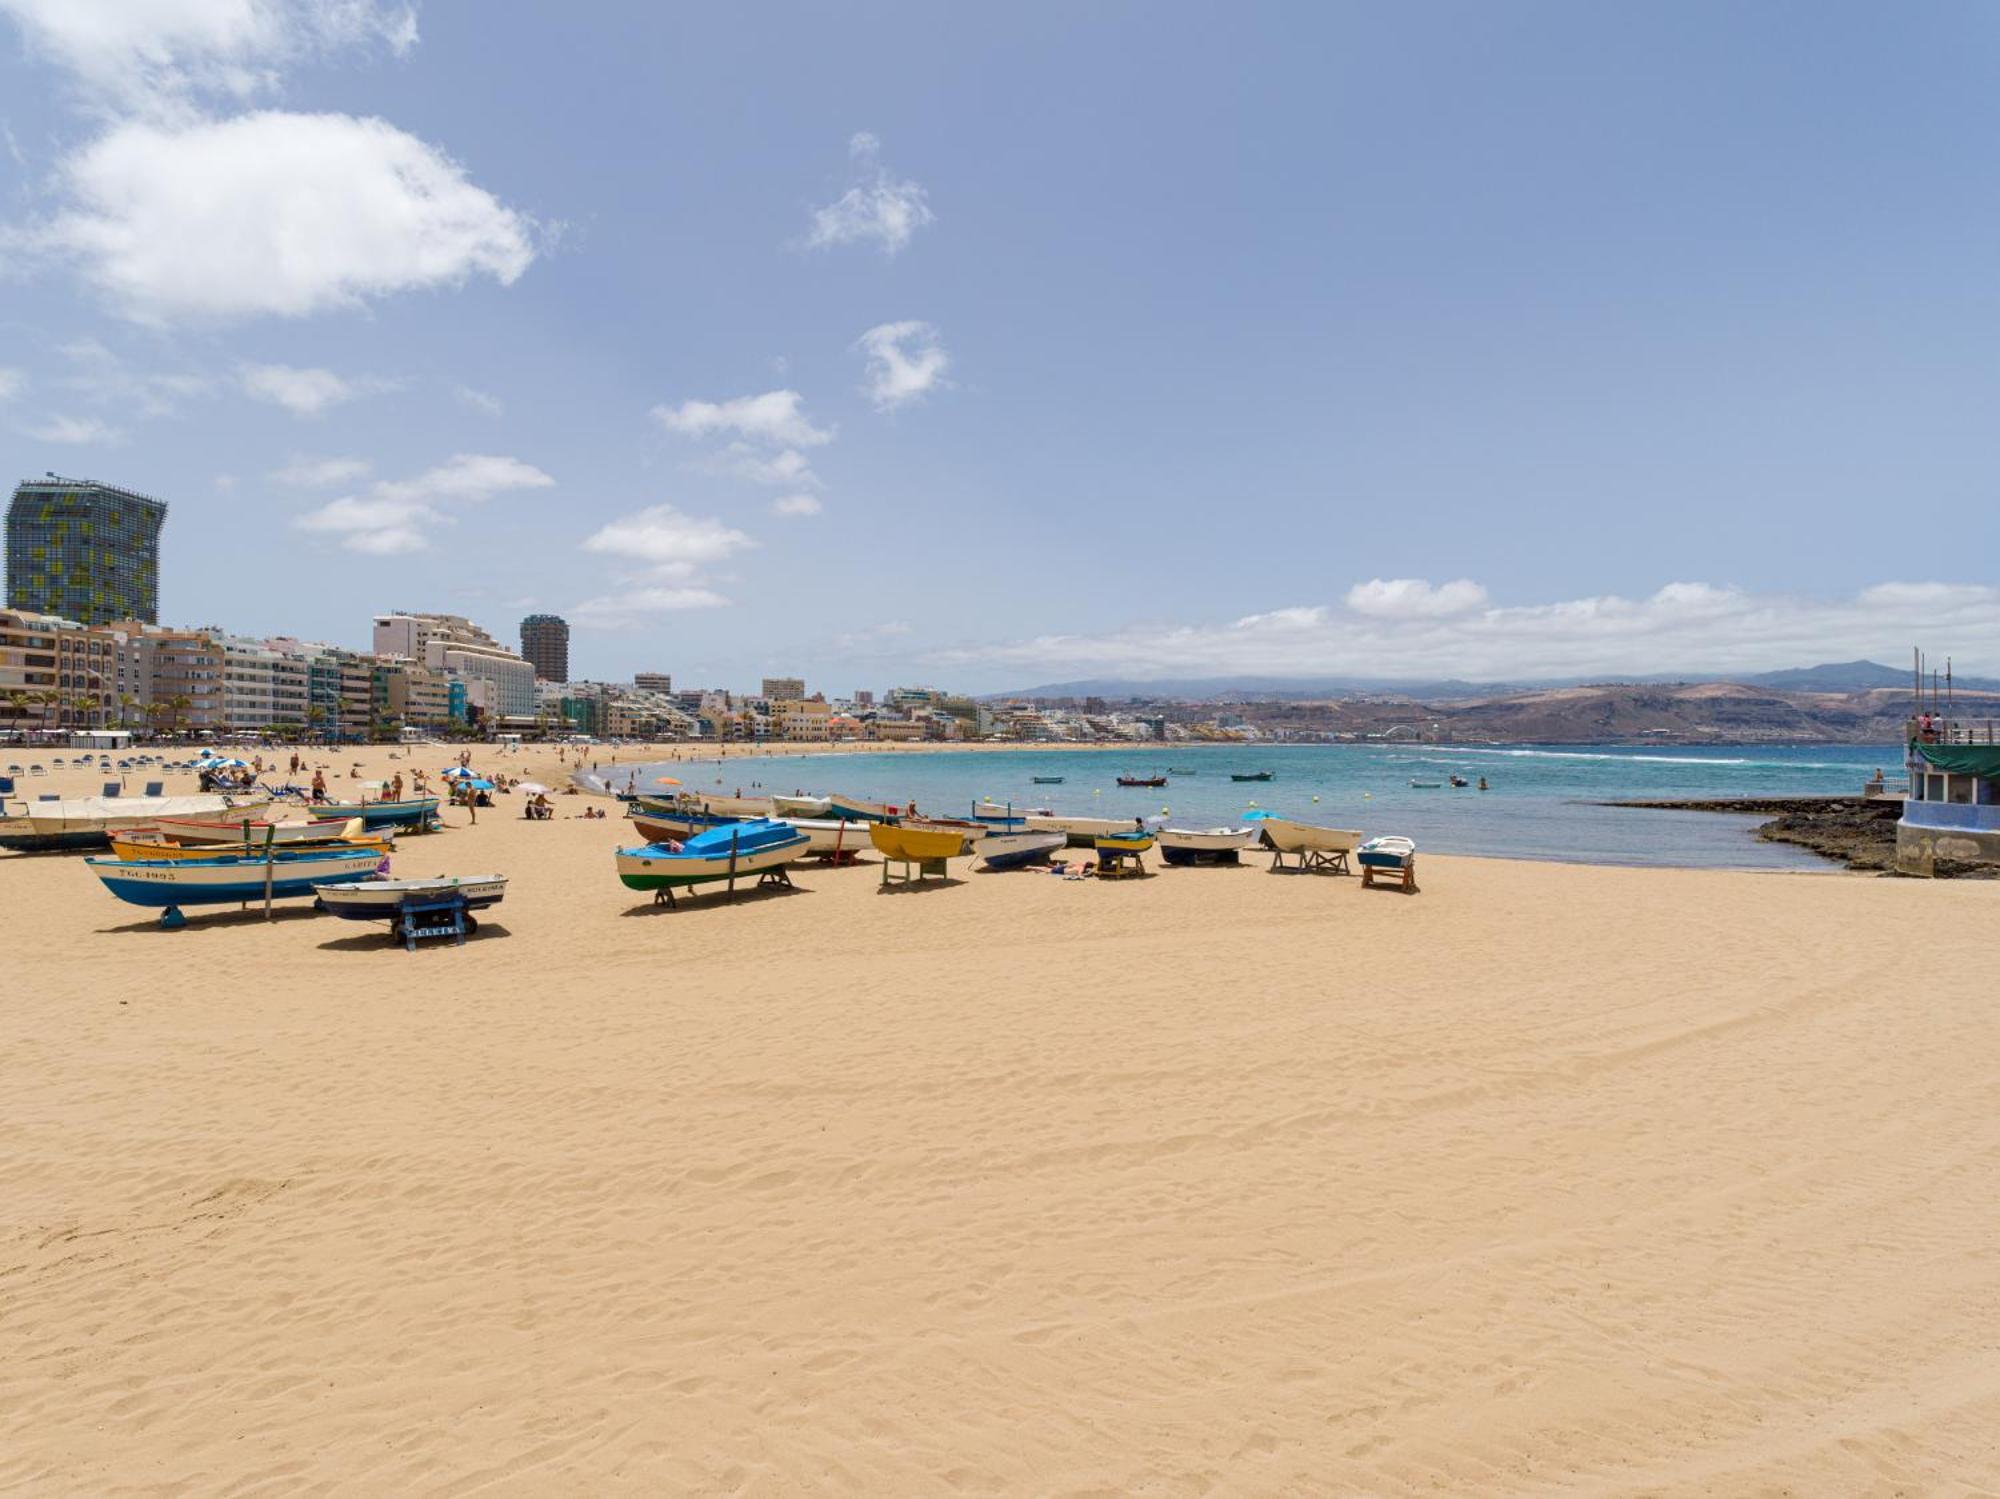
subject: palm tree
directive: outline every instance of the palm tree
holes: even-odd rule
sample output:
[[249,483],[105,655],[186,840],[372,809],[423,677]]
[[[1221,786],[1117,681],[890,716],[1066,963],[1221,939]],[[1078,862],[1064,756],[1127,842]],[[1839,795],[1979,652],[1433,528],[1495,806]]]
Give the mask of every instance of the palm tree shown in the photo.
[[172,723],[177,730],[184,721],[185,716],[192,706],[192,698],[185,694],[176,694],[169,698],[168,705],[172,714]]
[[139,701],[133,694],[121,692],[117,699],[119,710],[118,727],[125,728],[130,727],[130,711]]
[[24,720],[35,703],[34,695],[24,690],[14,689],[6,694],[7,705],[16,722],[14,727],[18,729],[21,725],[20,720]]
[[43,720],[42,727],[45,734],[50,730],[52,710],[58,707],[62,701],[62,693],[51,689],[42,689],[34,695],[41,707]]
[[308,725],[317,728],[324,724],[327,716],[325,708],[316,704],[308,708],[307,719]]

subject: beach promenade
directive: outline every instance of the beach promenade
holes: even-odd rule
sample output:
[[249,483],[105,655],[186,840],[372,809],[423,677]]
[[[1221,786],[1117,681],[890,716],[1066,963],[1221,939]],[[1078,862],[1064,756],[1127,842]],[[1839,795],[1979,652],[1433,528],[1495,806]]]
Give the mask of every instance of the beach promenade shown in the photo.
[[[523,821],[516,798],[398,846],[396,874],[505,872],[511,888],[468,945],[405,952],[376,931],[308,913],[193,912],[180,932],[110,898],[74,856],[0,856],[6,951],[0,1061],[0,1492],[43,1495],[1035,1494],[1040,1495],[1965,1495],[2000,1491],[2000,1040],[1989,977],[2000,886],[1819,874],[1619,869],[1425,856],[1419,897],[1263,869],[1173,869],[1123,884],[975,873],[884,893],[872,868],[797,870],[794,889],[654,909],[611,871],[629,829],[558,796],[556,821]],[[449,763],[442,750],[324,755],[370,775]],[[568,768],[534,751],[477,764],[558,785]]]

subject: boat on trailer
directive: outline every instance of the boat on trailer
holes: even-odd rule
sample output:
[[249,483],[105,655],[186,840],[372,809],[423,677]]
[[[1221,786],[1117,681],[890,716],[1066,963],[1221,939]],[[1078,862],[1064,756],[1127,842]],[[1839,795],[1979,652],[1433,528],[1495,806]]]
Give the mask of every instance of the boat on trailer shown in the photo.
[[1414,874],[1416,850],[1413,840],[1403,836],[1385,835],[1370,839],[1360,844],[1354,856],[1362,867],[1364,887],[1371,885],[1381,878],[1386,878],[1406,891],[1415,891]]
[[359,837],[365,830],[365,823],[359,817],[337,824],[329,820],[271,821],[247,816],[239,820],[174,818],[129,830],[132,837],[191,848],[212,847],[218,849],[247,844],[261,848],[267,841],[276,846],[323,843],[346,837]]
[[874,847],[888,859],[896,862],[921,864],[966,855],[986,831],[982,828],[973,833],[970,825],[940,820],[893,823],[874,822],[869,825],[869,835]]
[[156,860],[167,859],[191,860],[233,854],[261,857],[267,848],[281,854],[321,851],[354,851],[373,850],[379,857],[395,852],[393,832],[368,834],[357,821],[336,825],[338,831],[315,839],[265,843],[263,836],[253,832],[248,840],[222,844],[174,844],[155,837],[142,830],[112,835],[109,846],[114,857],[124,859]]

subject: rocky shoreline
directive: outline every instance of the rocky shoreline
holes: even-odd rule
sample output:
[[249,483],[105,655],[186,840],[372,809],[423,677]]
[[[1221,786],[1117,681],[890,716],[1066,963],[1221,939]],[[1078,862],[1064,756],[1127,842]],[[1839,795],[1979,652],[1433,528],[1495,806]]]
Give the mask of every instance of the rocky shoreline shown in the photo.
[[[1605,805],[1654,809],[1756,815],[1767,819],[1755,831],[1758,838],[1795,845],[1863,872],[1894,873],[1896,866],[1896,824],[1901,814],[1901,800],[1823,796],[1819,797],[1656,800],[1620,800]],[[2000,878],[2000,866],[1940,862],[1936,877]]]

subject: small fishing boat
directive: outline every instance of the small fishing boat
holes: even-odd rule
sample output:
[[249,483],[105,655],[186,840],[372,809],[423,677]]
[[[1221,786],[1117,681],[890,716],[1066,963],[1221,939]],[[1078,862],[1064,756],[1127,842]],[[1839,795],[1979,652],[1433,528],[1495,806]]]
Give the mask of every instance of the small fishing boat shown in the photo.
[[422,829],[430,827],[436,820],[439,798],[428,796],[389,800],[308,804],[306,808],[311,817],[319,821],[361,819],[367,828],[395,827]]
[[981,801],[972,806],[972,815],[974,819],[999,831],[1026,831],[1028,810],[997,804],[990,801]]
[[1034,784],[1058,785],[1064,783],[1065,778],[1061,776],[1033,776],[1030,781]]
[[985,868],[997,870],[1014,869],[1033,864],[1045,863],[1049,855],[1066,846],[1067,836],[1053,831],[997,833],[982,841],[976,850]]
[[823,796],[791,795],[774,795],[770,799],[774,814],[785,819],[825,819],[830,810],[830,798]]
[[955,833],[964,838],[968,846],[985,838],[996,830],[993,824],[972,819],[917,817],[906,817],[898,820],[898,825],[905,827],[942,831]]
[[698,801],[710,814],[734,818],[738,820],[767,819],[773,815],[775,798],[713,795],[691,790],[682,793],[682,799]]
[[1063,833],[1071,846],[1085,848],[1093,846],[1093,839],[1100,834],[1121,832],[1131,827],[1131,819],[1113,819],[1093,817],[1075,817],[1046,814],[1038,814],[1027,817],[1029,831],[1051,831]]
[[742,819],[710,813],[691,800],[685,803],[663,802],[648,799],[636,804],[628,811],[628,819],[641,836],[649,842],[680,841],[719,827],[737,825]]
[[828,803],[825,815],[853,820],[881,821],[896,817],[898,810],[895,806],[830,792],[827,799]]
[[0,848],[27,851],[105,848],[111,833],[152,825],[167,817],[223,817],[238,809],[264,807],[271,797],[261,790],[246,793],[202,794],[172,797],[86,797],[34,802],[19,798],[0,798]]
[[[1273,870],[1293,867],[1302,870],[1346,871],[1349,856],[1362,839],[1360,831],[1324,827],[1266,815],[1252,817],[1264,841],[1274,851]],[[1293,856],[1297,862],[1292,867],[1284,863],[1286,856]]]
[[129,830],[132,837],[192,848],[213,847],[218,850],[247,843],[260,848],[268,841],[275,846],[321,843],[344,837],[359,837],[366,826],[358,816],[338,825],[325,820],[271,821],[247,816],[240,820],[171,818]]
[[808,839],[806,855],[817,857],[839,857],[867,850],[871,845],[868,829],[871,824],[859,820],[784,817],[778,820],[805,834]]
[[930,825],[922,822],[896,824],[873,822],[869,824],[869,835],[875,848],[890,860],[908,863],[923,863],[958,857],[968,853],[975,839],[962,825]]
[[1122,787],[1131,787],[1154,788],[1163,787],[1168,784],[1166,776],[1162,775],[1153,777],[1139,777],[1121,776],[1117,777],[1117,784]]
[[1094,845],[1098,851],[1125,854],[1140,854],[1155,847],[1156,839],[1152,830],[1128,829],[1122,832],[1101,834],[1094,838]]
[[321,849],[154,860],[129,860],[107,857],[89,857],[86,864],[114,896],[131,904],[174,911],[184,905],[247,903],[265,899],[288,899],[312,896],[315,884],[344,884],[371,878],[387,861],[379,851],[372,849]]
[[371,880],[348,884],[325,883],[313,887],[319,905],[331,914],[349,920],[395,920],[405,903],[456,896],[461,897],[469,910],[483,909],[499,903],[503,899],[508,877],[494,874],[393,880]]
[[1442,789],[1443,783],[1439,781],[1430,781],[1411,778],[1408,784],[1412,789]]
[[1167,767],[1167,775],[1195,776],[1199,773],[1196,769],[1173,767]]
[[1274,772],[1269,769],[1252,773],[1231,773],[1230,779],[1234,782],[1268,782],[1274,780]]
[[1363,884],[1370,887],[1378,877],[1389,877],[1404,890],[1414,892],[1416,888],[1414,881],[1415,847],[1413,840],[1403,836],[1388,835],[1370,839],[1359,845],[1355,855],[1363,870]]
[[1170,864],[1235,863],[1241,850],[1252,845],[1259,836],[1258,828],[1245,826],[1204,829],[1162,828],[1156,837],[1164,860]]
[[622,883],[630,889],[658,892],[779,871],[805,853],[810,840],[806,834],[784,823],[770,820],[751,820],[718,825],[677,844],[655,843],[616,851],[616,867]]
[[[266,848],[262,835],[253,833],[249,840],[225,844],[175,844],[136,831],[131,834],[112,834],[109,845],[114,858],[133,860],[167,860],[215,857],[230,853],[261,856]],[[273,843],[268,846],[279,854],[328,850],[373,851],[380,857],[395,851],[393,834],[367,834],[361,830],[358,821],[341,825],[339,832],[316,839]]]

